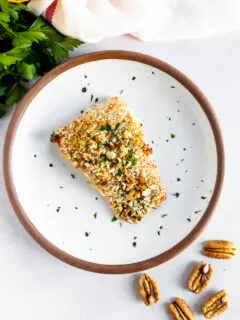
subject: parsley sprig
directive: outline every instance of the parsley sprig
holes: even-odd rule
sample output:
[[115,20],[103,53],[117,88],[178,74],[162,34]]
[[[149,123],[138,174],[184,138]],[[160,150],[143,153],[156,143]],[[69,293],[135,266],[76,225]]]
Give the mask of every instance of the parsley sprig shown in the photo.
[[0,117],[3,116],[9,107],[20,100],[27,90],[26,83],[37,75],[42,75],[51,69],[61,61],[69,57],[69,51],[73,51],[75,47],[79,46],[83,42],[62,35],[43,19],[39,17],[37,18],[29,12],[24,4],[16,4],[10,3],[6,0],[0,0]]

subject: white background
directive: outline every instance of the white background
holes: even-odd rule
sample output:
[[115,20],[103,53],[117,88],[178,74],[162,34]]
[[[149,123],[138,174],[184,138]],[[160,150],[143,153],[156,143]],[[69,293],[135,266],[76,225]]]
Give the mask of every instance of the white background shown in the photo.
[[[47,319],[72,320],[102,319],[106,320],[157,319],[169,319],[166,306],[169,301],[176,296],[184,298],[192,308],[196,315],[196,319],[203,319],[199,312],[203,303],[213,292],[223,289],[228,290],[231,303],[229,310],[218,319],[236,320],[239,312],[239,304],[240,290],[238,286],[240,282],[240,260],[238,255],[230,261],[211,260],[206,258],[204,260],[212,263],[215,271],[211,283],[205,292],[199,295],[195,295],[186,290],[186,281],[194,262],[199,261],[203,258],[200,253],[203,241],[211,239],[224,239],[233,241],[238,247],[240,240],[239,175],[240,155],[240,90],[239,86],[240,70],[240,33],[226,35],[198,40],[188,40],[169,43],[144,43],[129,37],[121,37],[113,39],[108,39],[99,44],[82,46],[75,54],[107,49],[121,49],[139,51],[165,60],[181,70],[195,82],[204,92],[210,100],[220,120],[225,143],[227,166],[224,187],[220,203],[213,218],[202,237],[182,254],[165,264],[148,271],[156,280],[159,286],[161,298],[160,303],[151,308],[145,307],[139,298],[137,281],[139,274],[127,275],[105,275],[95,274],[76,269],[57,260],[38,246],[25,231],[18,221],[10,205],[5,192],[2,177],[2,167],[0,170],[0,318],[6,320],[33,320]],[[0,152],[2,158],[2,151],[6,130],[13,111],[12,109],[7,116],[0,120]]]

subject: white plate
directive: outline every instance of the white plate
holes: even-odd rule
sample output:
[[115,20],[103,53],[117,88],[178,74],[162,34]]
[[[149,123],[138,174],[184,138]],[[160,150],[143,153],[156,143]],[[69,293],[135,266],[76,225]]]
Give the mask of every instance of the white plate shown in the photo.
[[[223,153],[221,136],[215,117],[207,100],[196,86],[176,69],[156,59],[138,54],[118,51],[89,54],[70,60],[52,71],[38,82],[21,102],[10,125],[5,148],[5,179],[10,198],[14,208],[20,219],[31,234],[42,246],[61,259],[76,266],[99,272],[131,272],[147,268],[163,262],[180,252],[198,236],[208,220],[215,205],[221,188],[223,173]],[[49,138],[52,131],[67,124],[73,119],[79,116],[81,111],[94,105],[95,98],[101,101],[113,96],[118,96],[126,102],[134,115],[142,122],[145,134],[144,140],[152,145],[153,151],[153,158],[159,168],[161,181],[167,192],[167,199],[158,210],[153,210],[140,224],[134,225],[119,220],[112,223],[113,212],[99,193],[86,182],[80,170],[73,168],[69,162],[62,157],[58,148],[49,142]],[[86,87],[88,92],[81,92]]]

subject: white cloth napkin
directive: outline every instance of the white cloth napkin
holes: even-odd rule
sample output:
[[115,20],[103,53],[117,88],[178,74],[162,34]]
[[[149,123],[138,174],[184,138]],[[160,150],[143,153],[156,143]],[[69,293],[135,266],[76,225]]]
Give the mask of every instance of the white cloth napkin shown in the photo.
[[43,15],[57,29],[64,34],[88,42],[97,42],[107,37],[120,35],[129,33],[142,40],[147,41],[152,41],[171,40],[185,38],[191,38],[214,35],[235,30],[240,28],[240,0],[31,0],[28,5],[30,10],[37,15]]

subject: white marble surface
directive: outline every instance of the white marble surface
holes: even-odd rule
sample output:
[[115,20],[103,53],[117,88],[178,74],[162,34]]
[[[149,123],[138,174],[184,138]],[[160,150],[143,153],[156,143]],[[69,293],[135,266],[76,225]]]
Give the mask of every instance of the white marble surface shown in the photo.
[[[204,318],[199,314],[200,306],[209,295],[215,291],[223,289],[228,289],[231,302],[229,310],[218,318],[227,320],[236,319],[239,311],[238,300],[240,293],[237,283],[240,283],[240,262],[239,255],[230,261],[218,261],[205,259],[213,264],[215,270],[213,278],[207,290],[198,296],[186,291],[186,280],[193,263],[202,259],[200,252],[203,240],[223,238],[235,242],[238,247],[240,243],[239,188],[240,170],[239,172],[240,154],[239,132],[240,112],[239,80],[240,74],[240,33],[236,33],[219,37],[197,40],[180,41],[172,43],[143,43],[129,37],[123,37],[115,39],[109,39],[99,44],[83,46],[76,54],[98,50],[109,49],[121,49],[139,51],[162,59],[174,65],[188,75],[204,92],[212,103],[220,120],[225,143],[227,166],[224,187],[221,199],[215,215],[208,227],[200,239],[183,253],[169,262],[150,270],[149,274],[155,277],[160,289],[161,297],[161,303],[151,308],[145,307],[139,298],[137,284],[138,274],[128,275],[105,275],[95,274],[76,269],[59,261],[47,253],[36,244],[25,231],[18,221],[10,205],[5,192],[2,177],[2,167],[0,170],[0,318],[8,320],[38,320],[42,319],[73,320],[102,319],[106,320],[159,319],[164,320],[169,318],[166,309],[167,304],[174,296],[180,296],[188,302],[196,314],[196,319]],[[5,135],[13,110],[11,110],[7,116],[0,120],[0,155],[2,158],[2,149]]]

